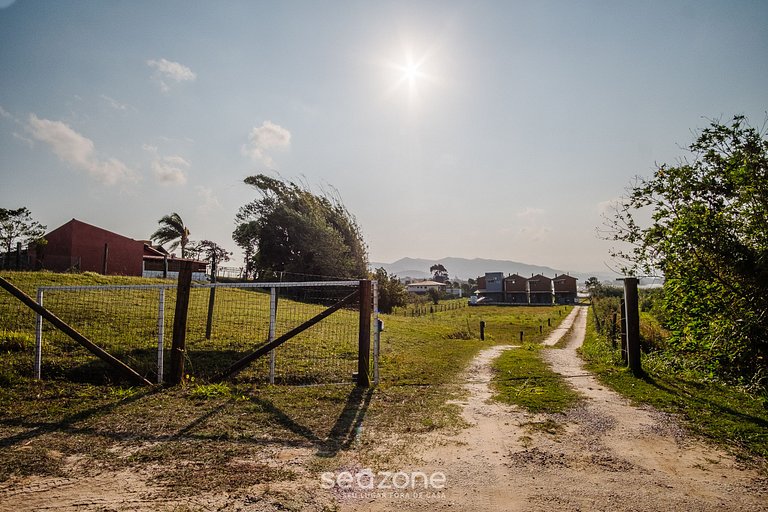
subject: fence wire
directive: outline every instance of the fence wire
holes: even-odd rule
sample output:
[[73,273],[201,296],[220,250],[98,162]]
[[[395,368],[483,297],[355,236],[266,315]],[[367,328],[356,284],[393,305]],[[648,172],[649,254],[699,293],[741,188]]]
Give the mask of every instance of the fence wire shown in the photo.
[[[300,325],[356,290],[359,281],[287,283],[253,283],[194,285],[190,293],[186,334],[185,374],[204,380],[210,379],[247,354]],[[102,348],[128,365],[152,382],[160,382],[169,370],[176,297],[176,284],[135,286],[40,287],[37,298],[52,312]],[[237,381],[254,383],[303,384],[349,382],[357,368],[359,314],[354,304],[348,309],[342,309],[281,345],[271,354],[252,363],[235,377]],[[37,336],[42,350],[41,372],[44,377],[103,382],[114,378],[114,370],[46,322],[42,322],[42,328]],[[27,358],[16,358],[16,364],[28,364],[33,368],[36,315],[12,298],[2,308],[2,329],[23,332],[28,342],[24,349],[32,348]]]

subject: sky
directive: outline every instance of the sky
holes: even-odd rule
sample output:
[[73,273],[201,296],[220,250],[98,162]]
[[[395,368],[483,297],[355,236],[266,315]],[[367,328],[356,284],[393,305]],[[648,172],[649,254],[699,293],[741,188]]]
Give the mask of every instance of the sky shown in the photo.
[[570,271],[606,270],[611,264],[609,244],[595,234],[608,205],[623,194],[635,175],[649,176],[659,163],[677,163],[697,132],[712,121],[743,113],[754,126],[763,126],[768,108],[768,2],[762,1],[361,1],[52,1],[0,0],[0,208],[29,207],[35,219],[52,229],[74,218],[138,239],[148,239],[161,216],[178,211],[196,240],[210,239],[231,250],[236,210],[259,196],[242,179],[260,173],[301,181],[316,190],[336,190],[362,228],[371,261],[390,263],[402,257],[428,258],[459,257],[512,260]]

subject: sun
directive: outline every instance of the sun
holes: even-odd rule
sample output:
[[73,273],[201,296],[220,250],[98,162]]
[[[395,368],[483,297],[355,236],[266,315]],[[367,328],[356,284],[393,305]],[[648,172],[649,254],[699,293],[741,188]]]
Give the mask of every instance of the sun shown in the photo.
[[409,103],[415,103],[426,85],[434,81],[434,77],[426,70],[429,62],[429,53],[417,56],[412,48],[406,48],[400,62],[391,62],[388,67],[394,71],[393,81],[389,93],[394,95],[399,91],[405,91],[408,97]]

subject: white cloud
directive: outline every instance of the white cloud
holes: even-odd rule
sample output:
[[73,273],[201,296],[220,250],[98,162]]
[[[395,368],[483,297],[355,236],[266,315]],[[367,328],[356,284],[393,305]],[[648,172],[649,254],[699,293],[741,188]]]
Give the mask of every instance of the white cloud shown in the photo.
[[153,173],[157,182],[163,185],[184,185],[187,181],[186,169],[191,165],[185,159],[180,156],[175,155],[156,159],[151,164]]
[[12,120],[15,120],[15,117],[7,111],[0,105],[0,117]]
[[212,189],[202,186],[196,186],[195,189],[200,200],[197,209],[202,214],[207,214],[214,210],[221,210],[222,206],[218,199],[214,194]]
[[291,133],[286,129],[267,120],[259,127],[254,127],[248,137],[248,144],[242,146],[242,153],[249,156],[255,161],[261,161],[266,165],[272,167],[274,163],[271,157],[267,154],[267,150],[276,149],[284,149],[289,147],[291,138]]
[[103,100],[111,107],[116,110],[126,111],[129,110],[134,110],[136,109],[126,104],[123,104],[112,98],[103,94],[99,96]]
[[519,233],[531,241],[541,241],[547,238],[553,229],[543,222],[543,218],[546,214],[546,210],[539,208],[527,207],[516,213],[517,218],[521,221],[522,225],[519,229]]
[[168,92],[170,88],[169,82],[174,82],[178,83],[186,81],[194,81],[197,75],[188,67],[180,63],[171,61],[162,58],[158,60],[152,59],[146,61],[147,65],[155,70],[153,77],[157,80],[163,92]]
[[541,216],[545,213],[545,209],[538,208],[526,207],[525,209],[518,212],[516,214],[517,217],[523,219],[532,219],[537,218]]
[[34,141],[23,135],[18,133],[19,132],[13,132],[12,134],[14,138],[26,144],[29,148],[33,148],[34,146]]
[[27,127],[32,137],[49,145],[51,149],[60,159],[76,169],[84,170],[93,178],[106,185],[113,185],[119,182],[133,182],[138,181],[138,175],[123,163],[115,158],[108,158],[104,160],[96,158],[94,142],[78,133],[65,123],[38,118],[35,114],[30,114]]
[[608,200],[602,201],[597,203],[596,208],[598,212],[602,216],[611,214],[616,211],[622,201],[618,198],[614,198]]

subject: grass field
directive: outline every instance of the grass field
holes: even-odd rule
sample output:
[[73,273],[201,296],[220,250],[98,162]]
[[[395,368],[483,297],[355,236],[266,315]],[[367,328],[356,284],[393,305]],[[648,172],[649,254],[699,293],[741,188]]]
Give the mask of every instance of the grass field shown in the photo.
[[[25,350],[2,353],[5,381],[0,389],[0,480],[26,474],[52,475],[125,468],[164,467],[157,481],[180,496],[200,490],[227,490],[249,486],[255,478],[278,481],[297,477],[289,471],[244,472],[240,462],[246,458],[262,460],[272,448],[302,447],[315,453],[309,468],[318,472],[352,459],[373,468],[385,468],[392,457],[408,457],[407,433],[460,428],[459,408],[448,401],[461,395],[460,374],[477,351],[494,344],[518,342],[520,330],[529,342],[539,341],[552,329],[569,311],[564,307],[486,307],[456,309],[415,318],[383,315],[385,329],[381,337],[381,385],[374,389],[360,389],[352,385],[270,386],[257,379],[240,379],[224,383],[210,383],[200,378],[176,388],[135,388],[84,381],[74,382],[57,375],[37,382],[6,361],[20,359]],[[37,285],[135,284],[148,281],[90,275],[4,274],[31,294]],[[0,319],[9,325],[25,314],[2,293],[0,297]],[[234,309],[215,322],[217,336],[229,329],[245,329]],[[479,321],[486,321],[486,341],[479,340]],[[212,339],[211,350],[218,349]]]

